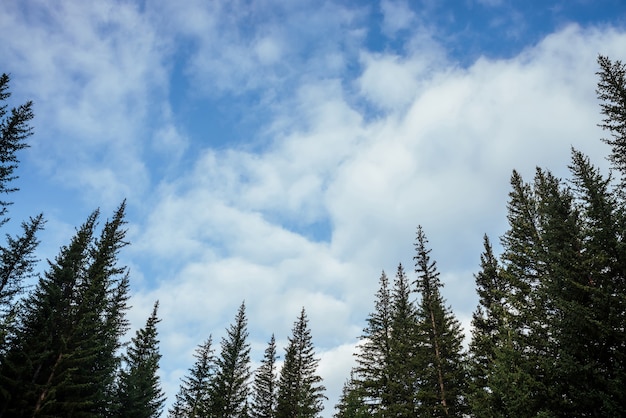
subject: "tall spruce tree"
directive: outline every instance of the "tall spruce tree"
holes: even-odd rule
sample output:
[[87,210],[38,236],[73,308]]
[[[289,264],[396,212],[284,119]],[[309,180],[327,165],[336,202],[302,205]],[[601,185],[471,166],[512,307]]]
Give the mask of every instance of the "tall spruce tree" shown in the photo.
[[2,384],[0,416],[73,416],[104,416],[112,403],[112,387],[118,360],[116,353],[120,346],[119,339],[126,330],[125,314],[128,288],[126,269],[117,265],[118,251],[124,246],[124,204],[122,204],[113,218],[105,224],[100,237],[94,238],[98,212],[94,212],[80,228],[68,246],[63,248],[33,291],[23,302],[17,320],[17,327],[8,344],[6,356],[0,368],[0,380]]
[[164,406],[165,396],[161,387],[158,374],[160,357],[157,325],[160,321],[157,315],[158,305],[158,300],[154,305],[152,312],[143,328],[137,331],[135,336],[131,340],[124,358],[124,366],[120,372],[118,385],[119,407],[116,416],[122,417],[151,418],[159,417]]
[[502,414],[524,417],[569,415],[573,401],[568,393],[569,381],[565,380],[563,358],[559,352],[562,347],[561,337],[567,332],[566,325],[571,319],[571,310],[567,309],[567,299],[572,296],[573,282],[584,276],[581,260],[582,243],[580,227],[580,218],[571,190],[549,172],[538,168],[532,185],[524,183],[515,171],[512,178],[513,188],[509,205],[509,229],[503,238],[503,255],[504,269],[502,274],[508,290],[505,296],[506,311],[502,315],[508,328],[501,335],[502,346],[497,347],[491,384],[494,399],[498,400]]
[[221,355],[216,360],[216,372],[211,389],[211,416],[218,418],[237,418],[247,416],[247,400],[250,392],[249,381],[251,376],[250,367],[250,346],[248,342],[247,320],[245,312],[245,303],[242,303],[235,318],[235,322],[228,328],[226,337],[221,340]]
[[618,194],[610,192],[610,178],[604,178],[582,153],[574,150],[572,159],[573,187],[578,199],[582,222],[581,247],[578,254],[580,273],[572,277],[559,294],[559,302],[564,313],[562,321],[558,357],[562,362],[560,381],[568,381],[567,394],[571,409],[589,414],[598,413],[604,416],[618,416],[621,405],[626,404],[626,397],[620,387],[626,384],[626,334],[624,330],[626,319],[626,259],[623,233],[626,221]]
[[250,416],[253,418],[272,418],[276,416],[277,392],[277,368],[276,361],[277,359],[275,338],[273,333],[265,351],[263,359],[260,366],[256,371],[254,378],[252,404],[250,410]]
[[484,251],[480,258],[481,271],[475,276],[479,305],[472,317],[472,337],[469,346],[469,362],[470,384],[468,398],[468,402],[473,415],[487,418],[500,416],[498,412],[499,408],[491,387],[490,377],[493,373],[493,367],[496,349],[502,346],[501,334],[506,326],[504,300],[507,290],[501,275],[499,264],[493,252],[492,246],[486,234],[483,241]]
[[[37,232],[43,228],[44,222],[41,214],[22,223],[22,235],[15,236],[7,235],[7,244],[0,246],[0,364],[5,353],[8,334],[12,332],[13,322],[16,316],[16,297],[22,293],[24,279],[31,276],[36,262],[34,252],[38,245]],[[7,74],[1,74],[0,79],[0,194],[6,195],[19,190],[11,184],[18,178],[15,172],[19,162],[17,155],[18,151],[28,147],[27,138],[33,134],[30,123],[34,116],[32,109],[32,102],[29,101],[8,111],[8,101],[11,95],[9,90],[10,78]],[[13,202],[0,198],[0,227],[9,221],[8,214],[8,208]]]
[[323,403],[325,387],[321,384],[322,379],[317,373],[317,368],[319,361],[315,356],[311,333],[308,324],[305,309],[303,308],[299,317],[294,326],[286,351],[284,363],[280,373],[278,388],[278,398],[276,412],[276,418],[312,418],[319,417],[323,407]]
[[462,417],[467,411],[466,404],[467,380],[464,355],[462,351],[463,335],[459,321],[455,318],[450,308],[446,307],[440,291],[442,286],[435,262],[430,259],[430,250],[427,246],[428,241],[420,225],[417,231],[417,236],[415,245],[416,255],[414,256],[417,278],[415,282],[416,291],[421,296],[418,310],[419,336],[420,349],[418,355],[418,361],[421,366],[417,392],[418,406],[417,414],[435,417]]
[[367,316],[366,323],[356,355],[355,377],[349,381],[351,386],[358,386],[362,393],[362,398],[372,416],[377,416],[389,407],[392,398],[389,393],[389,381],[391,360],[392,303],[391,292],[389,286],[389,281],[384,271],[383,271],[379,280],[379,287],[374,304],[374,311]]
[[210,390],[215,371],[215,359],[211,335],[207,340],[197,348],[194,355],[196,359],[195,363],[189,372],[189,375],[182,379],[182,383],[179,392],[176,396],[175,402],[169,412],[169,416],[173,418],[198,418],[210,416],[210,403],[211,395]]
[[420,348],[417,338],[417,314],[415,306],[411,299],[411,291],[410,282],[406,275],[403,266],[399,263],[391,293],[390,355],[388,368],[387,387],[383,394],[382,408],[378,411],[377,416],[385,417],[389,416],[410,418],[414,417],[417,411],[417,387],[421,372],[418,368],[417,357]]
[[513,171],[511,182],[512,189],[509,194],[508,213],[509,228],[501,240],[503,248],[503,265],[502,276],[508,290],[505,299],[505,319],[507,325],[501,348],[497,349],[491,386],[494,396],[502,402],[502,414],[506,416],[528,417],[545,412],[545,406],[551,402],[545,379],[546,371],[543,367],[544,363],[541,359],[547,347],[534,332],[544,324],[541,301],[536,292],[546,274],[539,225],[539,206],[534,188],[525,182],[517,171]]

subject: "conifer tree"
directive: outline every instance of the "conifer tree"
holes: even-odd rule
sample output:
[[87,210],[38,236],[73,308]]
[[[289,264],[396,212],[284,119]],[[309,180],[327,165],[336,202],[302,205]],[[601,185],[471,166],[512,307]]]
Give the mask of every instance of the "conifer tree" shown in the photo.
[[158,305],[158,300],[154,305],[152,312],[145,325],[142,329],[138,330],[132,339],[124,357],[124,366],[120,373],[118,386],[119,408],[117,415],[121,417],[152,418],[159,417],[164,406],[165,396],[161,388],[158,373],[160,357],[157,325],[161,320],[157,317]]
[[484,251],[480,258],[481,270],[475,277],[479,301],[479,305],[472,317],[472,336],[469,348],[470,360],[469,358],[470,386],[468,399],[473,415],[483,417],[497,417],[499,408],[490,385],[490,377],[493,373],[493,367],[496,349],[502,346],[501,334],[506,326],[504,300],[507,290],[501,275],[500,268],[488,237],[484,235]]
[[362,397],[367,406],[370,413],[375,416],[388,408],[391,398],[389,394],[389,382],[391,359],[392,301],[388,278],[383,270],[379,282],[379,289],[376,294],[376,299],[374,305],[374,312],[370,313],[366,321],[367,325],[363,331],[356,355],[355,375],[348,383],[352,386],[358,386],[362,393]]
[[410,283],[401,264],[399,264],[391,293],[390,355],[388,368],[387,387],[383,394],[382,407],[375,416],[385,417],[389,416],[409,418],[416,415],[418,380],[422,371],[418,369],[417,357],[420,348],[417,338],[417,314],[414,304],[411,300],[411,292]]
[[317,368],[319,361],[315,356],[311,333],[309,329],[305,309],[303,308],[299,317],[294,326],[286,351],[284,363],[280,373],[278,388],[278,398],[276,412],[276,418],[312,418],[319,417],[323,407],[323,403],[325,387],[321,384],[322,379],[317,373]]
[[539,330],[544,322],[540,313],[543,309],[535,291],[541,286],[542,277],[546,277],[545,262],[542,252],[539,224],[539,207],[535,191],[531,185],[524,182],[518,171],[513,171],[511,182],[512,189],[509,194],[508,213],[509,228],[501,240],[504,252],[502,256],[503,264],[502,276],[508,290],[505,300],[506,310],[505,314],[506,326],[502,347],[497,350],[491,386],[495,398],[502,401],[502,415],[525,417],[534,416],[543,411],[545,406],[550,402],[545,380],[546,372],[542,367],[545,363],[539,358],[545,351],[546,346],[540,347],[541,341],[530,329]]
[[356,380],[352,371],[350,377],[344,384],[338,404],[334,406],[337,412],[332,416],[335,418],[368,418],[374,416],[369,411],[363,395],[361,383]]
[[504,249],[503,259],[505,268],[502,273],[508,290],[505,299],[507,309],[503,316],[508,326],[500,339],[503,343],[496,351],[491,387],[494,398],[499,400],[502,414],[520,416],[552,415],[567,412],[572,400],[565,389],[569,384],[563,381],[563,358],[558,353],[562,345],[560,341],[570,313],[566,309],[565,302],[572,288],[572,281],[584,276],[580,259],[581,249],[580,221],[571,191],[549,172],[538,168],[532,186],[524,183],[515,171],[512,180],[513,190],[510,194],[509,213],[509,229],[502,240]]
[[247,416],[247,400],[249,393],[249,380],[251,376],[250,367],[250,346],[248,342],[247,319],[245,313],[245,303],[242,303],[235,318],[235,323],[230,326],[227,331],[227,336],[221,340],[221,355],[216,360],[216,372],[211,389],[211,415],[218,418],[235,418]]
[[598,97],[601,101],[601,112],[605,117],[599,126],[605,130],[610,131],[611,137],[602,140],[611,146],[612,150],[608,158],[611,162],[614,168],[621,172],[622,176],[622,189],[626,184],[626,65],[619,61],[613,61],[607,57],[601,55],[597,58],[600,69],[597,73],[599,79],[596,92]]
[[467,391],[467,379],[462,348],[463,336],[459,322],[453,315],[450,308],[445,307],[440,291],[442,286],[435,262],[430,260],[430,250],[427,246],[428,241],[420,225],[417,232],[415,263],[417,278],[415,282],[417,293],[421,296],[418,311],[419,346],[418,361],[421,366],[417,392],[418,406],[418,414],[434,417],[462,417],[467,409],[465,403]]
[[254,379],[252,404],[250,410],[250,416],[253,418],[273,418],[275,414],[277,399],[277,381],[276,362],[277,358],[275,339],[273,333],[265,351],[263,359],[260,366],[256,371]]
[[0,368],[0,381],[2,385],[0,415],[23,416],[60,415],[103,416],[112,402],[112,385],[118,361],[116,353],[120,346],[119,339],[126,330],[125,315],[128,286],[128,279],[125,268],[117,266],[117,253],[124,245],[124,204],[122,204],[111,221],[106,222],[99,239],[94,238],[98,211],[94,212],[80,228],[68,246],[63,248],[31,294],[24,301],[16,321],[18,325],[8,344],[6,356]]
[[558,357],[561,361],[559,380],[567,382],[566,393],[570,409],[591,414],[600,412],[604,416],[617,416],[620,408],[626,401],[626,397],[620,387],[626,383],[626,334],[624,330],[626,315],[626,261],[623,233],[626,220],[619,201],[620,194],[610,192],[610,178],[604,178],[582,153],[573,150],[571,167],[573,178],[572,183],[578,200],[582,218],[580,248],[577,255],[580,272],[572,277],[561,289],[558,301],[564,313],[560,329]]
[[[31,276],[34,266],[37,261],[34,257],[34,252],[39,243],[36,234],[43,228],[44,222],[41,214],[22,223],[22,234],[18,236],[7,235],[7,244],[0,247],[0,364],[5,351],[8,336],[12,331],[16,314],[16,297],[22,293],[24,279]],[[0,77],[0,194],[6,195],[19,190],[10,184],[17,178],[15,171],[19,163],[17,152],[29,146],[26,140],[33,133],[30,123],[34,116],[32,109],[32,101],[14,108],[8,113],[6,101],[12,96],[9,90],[10,77],[3,73]],[[11,201],[0,199],[0,227],[10,220],[7,215]]]
[[210,389],[215,370],[215,360],[211,335],[207,340],[197,348],[195,354],[196,362],[190,370],[188,376],[182,379],[182,383],[179,392],[176,396],[176,400],[169,412],[169,416],[173,418],[198,418],[210,416]]
[[[8,185],[18,177],[14,173],[19,162],[16,152],[27,147],[26,139],[33,134],[32,128],[29,124],[34,117],[31,100],[11,110],[9,116],[7,116],[7,105],[5,103],[11,95],[9,88],[10,78],[7,74],[0,75],[0,194],[7,194],[18,190]],[[4,225],[8,220],[6,217],[8,207],[12,203],[4,200],[0,200],[0,226]]]

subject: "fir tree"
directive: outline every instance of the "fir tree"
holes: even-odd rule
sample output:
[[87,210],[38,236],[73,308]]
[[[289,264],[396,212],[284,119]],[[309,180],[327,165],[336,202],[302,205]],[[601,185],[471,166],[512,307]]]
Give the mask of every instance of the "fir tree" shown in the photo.
[[249,380],[251,376],[250,367],[250,346],[248,342],[247,319],[245,313],[245,303],[242,303],[235,318],[235,323],[231,325],[227,331],[227,336],[221,341],[221,355],[216,361],[217,368],[211,389],[211,415],[218,418],[235,418],[247,416],[247,400],[249,393]]
[[274,418],[277,399],[277,385],[276,362],[277,358],[275,339],[274,335],[272,335],[264,354],[264,357],[259,367],[256,371],[254,379],[253,392],[253,398],[250,416],[253,418]]
[[348,382],[353,386],[358,385],[362,393],[363,402],[367,404],[369,412],[374,416],[387,409],[391,400],[389,393],[388,379],[390,375],[389,368],[391,364],[391,341],[392,301],[388,278],[383,270],[379,281],[380,285],[376,295],[374,310],[368,317],[366,321],[367,325],[363,332],[356,357],[355,377]]
[[124,268],[117,265],[117,252],[125,245],[123,225],[124,209],[123,203],[113,219],[105,224],[100,238],[94,239],[98,211],[94,212],[77,232],[69,246],[63,248],[35,289],[23,303],[16,321],[18,325],[8,344],[7,353],[0,370],[0,379],[3,388],[1,413],[13,416],[71,415],[90,416],[103,416],[112,403],[112,385],[118,361],[116,353],[120,346],[119,339],[126,330],[125,314],[128,286],[128,278]]
[[506,326],[502,347],[497,349],[491,385],[494,397],[502,402],[501,414],[522,417],[534,416],[542,411],[550,402],[545,376],[546,372],[542,367],[544,363],[540,358],[547,348],[532,331],[541,329],[543,309],[535,291],[539,288],[542,279],[545,275],[545,264],[542,252],[537,197],[533,188],[522,179],[518,172],[513,171],[511,182],[512,189],[509,194],[508,213],[509,228],[501,240],[504,251],[502,256],[503,264],[502,276],[508,290],[505,300],[506,311],[504,315]]
[[124,366],[120,373],[118,387],[119,405],[118,416],[142,418],[152,418],[160,416],[165,402],[165,396],[161,388],[158,373],[160,357],[157,325],[161,320],[157,317],[158,301],[154,304],[153,310],[144,327],[136,332],[136,336],[132,338],[124,358]]
[[[17,188],[8,185],[18,177],[14,173],[19,161],[17,158],[17,151],[21,150],[27,147],[26,139],[33,134],[32,129],[29,124],[34,117],[31,101],[10,110],[10,116],[7,116],[7,105],[3,103],[8,100],[11,95],[9,89],[10,77],[6,74],[0,75],[0,194],[6,194],[17,191]],[[12,203],[4,200],[0,200],[0,227],[8,221],[6,217],[8,207]]]
[[572,276],[559,294],[559,302],[564,313],[561,328],[559,352],[561,380],[567,381],[568,396],[572,410],[591,413],[600,413],[605,416],[617,416],[621,407],[626,401],[626,397],[620,387],[626,383],[626,334],[623,329],[626,318],[626,260],[623,234],[626,219],[620,206],[619,195],[610,191],[610,178],[604,178],[582,153],[574,150],[571,168],[573,175],[572,183],[578,200],[582,218],[581,247],[577,253],[581,272]]
[[415,268],[418,277],[415,282],[416,289],[420,296],[418,315],[420,349],[418,355],[418,363],[422,366],[418,384],[417,396],[419,403],[418,414],[434,417],[462,417],[466,411],[465,401],[467,380],[462,349],[463,336],[459,322],[453,315],[450,308],[445,307],[443,298],[440,292],[441,284],[435,262],[430,260],[430,250],[426,246],[428,242],[422,228],[418,227],[416,243]]
[[419,347],[417,339],[417,313],[414,305],[411,300],[411,292],[410,283],[401,264],[399,264],[391,294],[390,352],[389,363],[387,371],[388,375],[387,388],[383,391],[382,406],[376,416],[385,417],[389,416],[410,418],[416,415],[417,400],[416,395],[419,376],[422,371],[418,369],[417,359]]
[[338,411],[332,416],[335,418],[368,418],[372,416],[368,411],[368,409],[363,394],[361,383],[356,380],[353,373],[351,372],[350,378],[344,383],[338,404],[334,408]]
[[605,117],[599,126],[605,130],[610,131],[611,137],[602,140],[611,146],[612,150],[608,158],[611,162],[614,168],[621,172],[622,176],[622,189],[626,183],[626,66],[620,61],[612,61],[608,57],[600,55],[597,59],[601,69],[597,73],[599,80],[596,91],[597,95],[601,102],[601,112]]
[[[39,243],[36,234],[43,228],[44,222],[41,214],[22,223],[22,234],[18,236],[6,235],[7,241],[6,246],[0,246],[0,364],[5,353],[7,339],[13,330],[14,322],[16,315],[16,297],[22,293],[24,280],[32,275],[33,268],[37,261],[34,257],[34,253]],[[29,146],[25,140],[33,134],[30,123],[33,118],[32,101],[11,109],[9,116],[6,102],[11,96],[9,89],[10,77],[4,73],[0,77],[0,194],[6,195],[19,190],[10,184],[17,178],[15,171],[19,163],[17,152]],[[10,220],[7,215],[9,207],[13,202],[2,199],[0,203],[0,227]]]
[[469,346],[470,362],[469,367],[471,380],[468,401],[474,415],[482,417],[496,417],[500,415],[495,411],[499,409],[493,396],[493,391],[490,386],[490,376],[492,375],[496,349],[502,346],[501,335],[506,324],[504,319],[505,311],[504,300],[507,290],[501,276],[500,267],[494,254],[488,237],[484,235],[484,251],[480,258],[481,270],[475,277],[479,301],[479,305],[472,318],[472,338]]
[[322,379],[317,373],[317,368],[319,361],[315,356],[311,333],[308,327],[308,321],[304,308],[294,326],[286,351],[284,364],[281,370],[278,388],[278,399],[276,411],[276,418],[310,418],[319,417],[323,407],[323,403],[325,387],[321,384]]
[[183,378],[179,392],[176,396],[176,401],[169,412],[169,416],[173,418],[199,418],[209,416],[210,410],[210,389],[215,370],[215,360],[211,336],[203,344],[198,347],[195,354],[196,361],[193,367],[191,368],[187,377]]

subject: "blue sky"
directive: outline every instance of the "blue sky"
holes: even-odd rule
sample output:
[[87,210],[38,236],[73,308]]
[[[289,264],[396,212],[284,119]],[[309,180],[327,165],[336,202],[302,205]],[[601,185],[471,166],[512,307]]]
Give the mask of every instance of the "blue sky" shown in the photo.
[[473,276],[477,271],[484,232],[496,243],[506,229],[506,205],[510,173],[515,167],[530,181],[537,164],[566,178],[570,146],[578,148],[607,170],[595,90],[598,53],[626,60],[626,4],[620,0],[542,1],[467,0],[451,1],[231,1],[103,0],[98,2],[13,0],[0,2],[0,72],[11,73],[14,104],[33,99],[36,116],[30,148],[21,154],[19,193],[14,196],[13,223],[42,211],[48,221],[40,250],[41,259],[52,258],[92,210],[99,207],[106,216],[126,197],[131,245],[121,256],[131,269],[133,326],[141,326],[159,298],[163,385],[171,400],[193,359],[192,351],[212,333],[217,345],[242,300],[246,299],[254,361],[258,363],[272,332],[282,348],[302,305],[306,308],[328,393],[327,418],[353,363],[351,355],[373,301],[381,269],[393,274],[399,261],[412,271],[412,249],[417,225],[423,225],[445,284],[444,295],[467,330],[476,303]]

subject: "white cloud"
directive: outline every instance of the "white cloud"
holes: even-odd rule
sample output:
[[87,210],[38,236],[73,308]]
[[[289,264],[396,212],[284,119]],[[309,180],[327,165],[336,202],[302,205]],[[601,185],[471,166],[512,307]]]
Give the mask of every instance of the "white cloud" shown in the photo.
[[384,17],[383,22],[382,29],[385,34],[392,37],[399,31],[409,29],[416,23],[417,19],[416,15],[413,12],[406,1],[401,1],[383,0],[380,7]]

